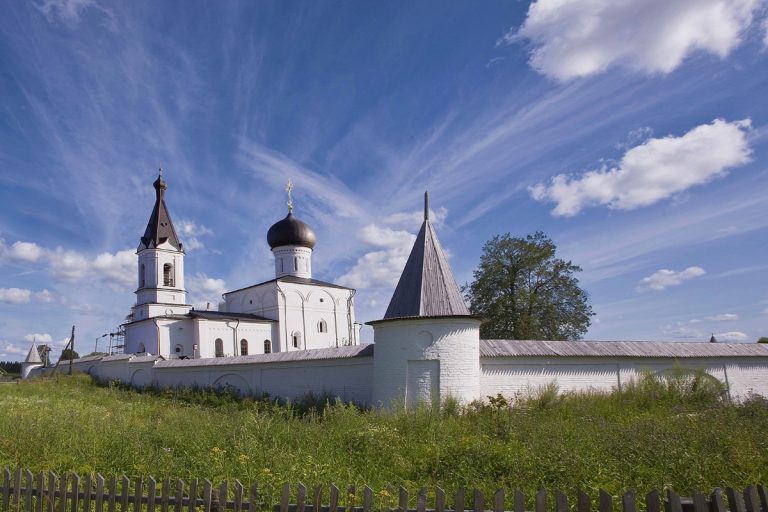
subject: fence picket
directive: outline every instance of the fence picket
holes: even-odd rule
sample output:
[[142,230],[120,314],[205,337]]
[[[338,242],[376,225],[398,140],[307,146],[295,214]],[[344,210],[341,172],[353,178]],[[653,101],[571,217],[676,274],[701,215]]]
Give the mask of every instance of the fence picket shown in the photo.
[[711,512],[726,512],[727,510],[725,506],[721,489],[715,488],[711,496],[710,500]]
[[25,512],[32,512],[32,495],[34,484],[34,477],[31,471],[27,469],[25,472],[25,482],[26,486],[24,494],[24,508]]
[[445,512],[446,502],[446,495],[445,490],[438,486],[435,490],[435,512]]
[[[152,476],[148,477],[147,492],[147,512],[154,512],[155,508],[156,494],[156,480]],[[140,508],[140,502],[139,505]]]
[[58,476],[55,472],[49,470],[48,477],[48,489],[47,504],[45,508],[47,512],[54,512],[55,508],[55,495]]
[[667,494],[667,498],[668,512],[682,512],[682,504],[679,496],[673,489],[668,489]]
[[461,486],[456,492],[454,498],[454,512],[465,512],[465,489]]
[[235,479],[234,486],[234,505],[233,512],[242,512],[243,494],[243,485],[239,480]]
[[746,512],[744,503],[741,494],[735,491],[732,487],[727,487],[726,491],[729,507],[731,512]]
[[296,508],[296,512],[305,512],[305,506],[307,491],[306,486],[300,482],[297,489]]
[[168,512],[168,508],[170,499],[170,491],[171,483],[170,478],[167,477],[162,480],[162,488],[161,501],[160,508],[161,512]]
[[622,506],[623,512],[636,512],[636,499],[634,491],[627,491],[622,497]]
[[323,485],[316,485],[313,492],[313,508],[314,512],[319,512],[321,509],[322,501]]
[[567,504],[567,498],[563,492],[559,490],[555,490],[555,500],[556,512],[569,512],[568,502]]
[[[373,490],[366,484],[363,491],[363,503],[362,512],[371,512],[373,501]],[[314,512],[319,512],[319,505],[315,505]],[[315,503],[319,504],[320,500],[316,499]]]
[[45,497],[45,473],[41,471],[38,475],[37,482],[37,489],[36,487],[37,494],[37,498],[35,506],[35,512],[43,512],[43,504]]
[[474,512],[484,512],[485,506],[484,502],[485,502],[483,493],[479,490],[475,488],[473,499],[473,508]]
[[709,507],[705,497],[702,493],[697,490],[694,490],[693,495],[693,502],[694,512],[709,512]]
[[408,512],[408,506],[409,494],[406,488],[402,484],[399,488],[399,496],[398,507],[400,512]]
[[21,495],[22,477],[23,471],[20,467],[15,471],[14,478],[14,488],[12,506],[16,512],[20,512]]
[[546,512],[547,502],[547,493],[545,489],[541,489],[536,493],[535,500],[535,512]]
[[90,512],[91,493],[92,487],[92,477],[89,472],[85,477],[83,485],[83,508],[84,512]]
[[612,512],[613,506],[612,496],[602,489],[599,489],[599,497],[598,508],[599,512]]
[[768,491],[764,485],[758,485],[758,493],[761,505],[763,512],[768,512]]
[[95,508],[95,512],[103,512],[103,508],[104,488],[105,480],[103,476],[97,473],[96,478],[96,493]]
[[332,484],[330,488],[329,505],[329,512],[338,512],[339,494],[339,490],[337,486]]
[[661,512],[660,496],[657,490],[653,489],[647,494],[645,498],[646,504],[646,512]]
[[577,512],[590,512],[591,506],[591,501],[587,493],[582,490],[579,490],[577,500]]
[[290,500],[290,484],[285,483],[282,489],[280,503],[279,508],[280,512],[288,512],[289,508]]
[[423,487],[418,491],[416,503],[416,508],[417,512],[425,512],[426,510],[427,492],[426,488]]
[[525,512],[525,500],[524,495],[521,490],[516,490],[514,496],[514,512]]
[[129,502],[129,496],[131,484],[130,480],[127,476],[123,475],[121,481],[120,512],[128,512]]
[[72,473],[71,484],[72,493],[71,500],[71,512],[78,512],[79,503],[80,499],[80,476],[76,473]]
[[144,483],[144,478],[141,476],[135,481],[134,486],[133,511],[136,512],[142,512],[142,502]]
[[213,486],[211,481],[207,479],[204,479],[203,494],[203,502],[204,512],[211,512]]
[[181,479],[177,477],[175,489],[176,491],[175,495],[174,512],[182,512],[183,510],[184,491],[185,487],[185,482]]
[[5,469],[3,473],[3,482],[2,505],[2,512],[8,512],[9,509],[11,485],[11,473],[9,469]]
[[65,472],[60,476],[59,481],[59,501],[58,512],[66,512],[67,494],[68,474]]
[[254,512],[259,509],[258,496],[258,484],[254,483],[250,488],[249,505],[249,511]]
[[217,506],[216,508],[217,512],[225,512],[227,504],[228,496],[228,483],[225,479],[220,485],[217,495]]
[[198,495],[198,483],[199,483],[198,479],[193,479],[190,483],[189,495],[188,506],[188,512],[196,512]]
[[117,478],[114,474],[110,479],[109,484],[109,493],[107,508],[108,512],[115,512],[115,505],[117,494]]
[[754,486],[750,485],[745,488],[743,495],[747,511],[748,512],[760,512],[760,505],[758,499],[756,490]]
[[503,489],[497,489],[494,495],[494,501],[493,512],[504,512],[505,508],[505,493]]

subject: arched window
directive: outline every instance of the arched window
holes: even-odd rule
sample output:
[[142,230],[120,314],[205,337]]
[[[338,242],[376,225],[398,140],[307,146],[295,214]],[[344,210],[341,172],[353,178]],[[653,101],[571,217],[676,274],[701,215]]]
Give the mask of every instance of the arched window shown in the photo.
[[265,339],[263,343],[264,347],[264,353],[266,354],[271,353],[271,341],[267,339],[266,341]]
[[327,324],[325,320],[321,319],[318,323],[318,332],[321,333],[327,333],[328,329]]
[[298,348],[300,347],[301,339],[301,334],[298,332],[294,332],[292,335],[292,344],[294,348]]
[[146,348],[144,343],[140,343],[138,349],[138,353],[144,353],[146,352]]
[[166,263],[163,267],[164,286],[168,286],[173,287],[174,285],[174,278],[173,267],[170,263]]
[[224,356],[223,345],[223,340],[219,338],[218,337],[215,341],[215,357],[222,357]]
[[240,355],[248,355],[248,341],[245,339],[241,339],[240,344]]
[[294,257],[294,271],[298,271],[298,258],[296,257]]
[[140,265],[139,286],[140,288],[144,288],[146,283],[145,280],[145,266],[143,263]]

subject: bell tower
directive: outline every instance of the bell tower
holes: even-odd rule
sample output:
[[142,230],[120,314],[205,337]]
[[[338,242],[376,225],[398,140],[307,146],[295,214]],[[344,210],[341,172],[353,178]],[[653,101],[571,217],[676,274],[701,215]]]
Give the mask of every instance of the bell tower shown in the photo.
[[132,309],[133,321],[159,316],[174,314],[186,314],[191,310],[191,306],[186,304],[186,292],[184,284],[184,255],[183,244],[179,241],[164,199],[167,186],[163,176],[163,169],[160,167],[158,179],[153,183],[156,193],[156,200],[146,229],[137,249],[138,260],[137,299],[136,304]]

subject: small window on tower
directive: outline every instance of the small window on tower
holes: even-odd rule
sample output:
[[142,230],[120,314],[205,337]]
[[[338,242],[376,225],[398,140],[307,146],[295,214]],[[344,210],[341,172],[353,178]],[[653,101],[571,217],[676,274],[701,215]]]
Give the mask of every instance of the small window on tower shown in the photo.
[[174,276],[173,267],[170,263],[166,263],[163,267],[164,286],[168,286],[173,287],[174,285]]
[[269,340],[264,340],[263,344],[264,346],[264,353],[267,354],[271,353],[271,341]]
[[240,355],[248,355],[248,342],[245,338],[240,341],[240,349],[241,347]]
[[294,332],[292,335],[292,344],[294,348],[300,348],[301,336],[299,332]]
[[296,257],[294,257],[294,271],[298,271],[298,258]]
[[327,333],[328,331],[327,324],[325,320],[320,320],[318,323],[318,332],[321,333]]
[[215,341],[215,357],[223,357],[224,355],[223,344],[223,340],[217,338]]
[[145,265],[142,263],[140,266],[139,287],[144,289],[145,285]]

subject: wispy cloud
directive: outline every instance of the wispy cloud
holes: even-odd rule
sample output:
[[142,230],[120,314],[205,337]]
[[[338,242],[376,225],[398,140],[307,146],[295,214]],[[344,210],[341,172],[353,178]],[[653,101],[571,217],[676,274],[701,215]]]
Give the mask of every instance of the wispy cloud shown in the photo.
[[638,291],[650,290],[660,291],[670,287],[677,286],[692,279],[703,276],[706,272],[700,267],[691,266],[682,271],[676,271],[665,269],[658,270],[651,275],[642,279],[639,284]]
[[730,313],[725,313],[723,314],[713,315],[705,317],[706,320],[715,321],[734,321],[739,320],[738,314]]

